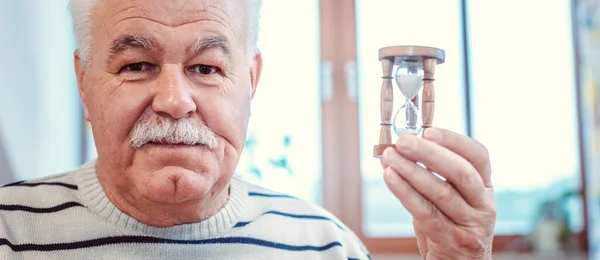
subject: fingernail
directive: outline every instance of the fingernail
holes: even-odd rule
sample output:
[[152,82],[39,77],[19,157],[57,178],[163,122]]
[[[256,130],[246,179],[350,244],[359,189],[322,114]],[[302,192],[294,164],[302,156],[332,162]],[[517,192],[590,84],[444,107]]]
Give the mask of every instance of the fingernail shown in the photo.
[[400,135],[398,141],[398,149],[404,151],[410,151],[414,150],[417,144],[416,143],[416,137],[411,135]]
[[427,128],[424,132],[424,137],[429,140],[437,143],[441,141],[442,137],[442,135],[440,131],[434,128]]

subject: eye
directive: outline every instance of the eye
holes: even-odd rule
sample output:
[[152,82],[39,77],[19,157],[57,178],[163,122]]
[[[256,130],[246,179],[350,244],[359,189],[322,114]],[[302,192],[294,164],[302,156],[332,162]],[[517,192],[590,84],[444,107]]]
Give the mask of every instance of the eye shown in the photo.
[[200,64],[199,65],[195,65],[188,68],[188,71],[194,73],[202,74],[207,75],[218,73],[220,72],[220,68],[213,66],[212,66]]
[[134,63],[126,65],[121,68],[119,72],[141,72],[153,70],[155,67],[155,66],[149,63],[145,62],[140,62],[138,63]]

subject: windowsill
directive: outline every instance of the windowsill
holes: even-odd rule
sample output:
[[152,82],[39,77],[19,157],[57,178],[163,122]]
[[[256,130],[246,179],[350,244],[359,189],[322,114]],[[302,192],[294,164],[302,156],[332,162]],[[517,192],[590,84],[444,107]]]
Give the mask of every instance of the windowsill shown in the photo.
[[[419,251],[417,245],[416,238],[366,238],[361,236],[361,238],[372,255],[377,255],[381,256],[402,254],[407,255],[417,255]],[[532,256],[536,255],[534,250],[524,236],[514,235],[500,236],[494,236],[493,247],[494,255],[505,256],[513,256],[518,257],[512,260],[520,259],[520,255]],[[573,234],[565,251],[560,251],[565,255],[558,255],[562,257],[574,255],[579,255],[587,249],[586,242],[588,236],[584,233]],[[560,259],[579,259],[577,258],[557,258]],[[557,255],[553,253],[548,255]],[[543,254],[537,254],[540,256]]]

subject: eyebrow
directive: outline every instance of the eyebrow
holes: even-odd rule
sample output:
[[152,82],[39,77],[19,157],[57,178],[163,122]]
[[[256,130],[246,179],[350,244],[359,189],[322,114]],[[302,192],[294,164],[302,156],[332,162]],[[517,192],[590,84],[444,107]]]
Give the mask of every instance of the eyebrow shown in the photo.
[[131,49],[142,50],[146,51],[153,50],[155,45],[153,40],[149,38],[141,36],[126,34],[128,35],[122,35],[118,37],[112,41],[109,47],[109,55],[107,61],[113,60],[118,55],[126,51]]
[[220,37],[210,37],[206,38],[200,38],[195,42],[197,43],[193,44],[189,50],[190,53],[194,53],[201,52],[208,49],[215,48],[215,47],[220,49],[225,55],[229,56],[231,53],[231,48],[228,42],[222,38]]
[[[120,54],[128,50],[134,49],[137,50],[150,51],[155,49],[154,41],[150,38],[136,35],[126,34],[127,35],[122,35],[113,40],[109,46],[109,54],[107,60],[108,64],[115,59]],[[230,56],[231,52],[231,48],[228,42],[224,39],[220,37],[210,37],[206,38],[199,38],[189,49],[189,53],[198,53],[215,47],[221,50],[226,56]]]

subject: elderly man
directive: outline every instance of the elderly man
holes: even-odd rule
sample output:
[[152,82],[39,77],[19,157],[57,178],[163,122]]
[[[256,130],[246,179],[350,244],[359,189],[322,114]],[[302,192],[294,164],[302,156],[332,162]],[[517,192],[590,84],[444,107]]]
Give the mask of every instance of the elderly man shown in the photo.
[[[98,153],[97,159],[72,172],[45,178],[7,185],[0,190],[0,259],[370,259],[368,252],[353,232],[324,210],[306,202],[251,185],[233,175],[245,141],[251,102],[261,74],[262,60],[256,46],[259,0],[72,0],[70,7],[78,43],[75,59],[75,69],[86,118],[91,122]],[[424,259],[490,259],[495,219],[495,207],[490,179],[490,164],[485,148],[474,140],[440,129],[428,129],[422,138],[403,136],[394,148],[388,148],[381,159],[385,180],[390,189],[413,215],[419,247]],[[430,169],[445,177],[446,183],[432,175]],[[427,168],[420,167],[413,162],[422,162]]]

